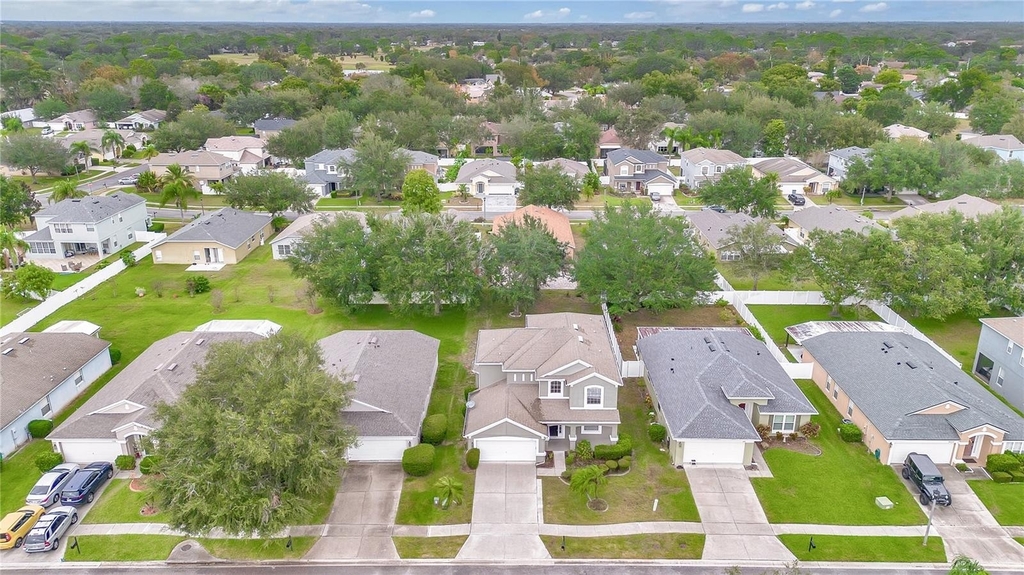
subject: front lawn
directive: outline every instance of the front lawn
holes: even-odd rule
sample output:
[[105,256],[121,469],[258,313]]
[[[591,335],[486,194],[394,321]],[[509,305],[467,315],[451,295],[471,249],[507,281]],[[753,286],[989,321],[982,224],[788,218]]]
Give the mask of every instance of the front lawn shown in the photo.
[[316,209],[333,208],[375,207],[400,207],[403,203],[399,200],[383,200],[378,202],[375,197],[339,197],[335,198],[327,197],[321,199],[316,202]]
[[398,553],[402,559],[448,559],[455,558],[467,539],[467,536],[425,537],[402,537],[396,536],[392,538]]
[[[588,509],[586,496],[569,492],[568,486],[558,477],[543,477],[544,522],[555,524],[607,524],[646,521],[700,521],[699,515],[685,474],[671,466],[668,454],[662,451],[648,439],[646,406],[641,399],[639,380],[630,379],[619,391],[619,410],[621,419],[620,434],[632,436],[634,448],[632,468],[626,475],[609,477],[606,485],[600,488],[599,497],[608,502],[607,512],[596,512]],[[657,511],[653,510],[655,498],[659,501]]]
[[163,511],[147,516],[142,516],[141,511],[148,501],[152,501],[155,495],[151,489],[140,492],[132,491],[129,487],[131,480],[127,479],[112,479],[99,498],[82,520],[82,524],[139,523],[165,523],[168,515]]
[[[704,534],[643,534],[637,535],[598,537],[565,537],[542,535],[541,538],[552,558],[557,559],[701,559],[705,540]],[[561,549],[564,541],[565,551]]]
[[[225,539],[221,538],[213,539],[208,538],[198,539],[199,543],[214,556],[222,559],[240,561],[296,559],[301,558],[317,541],[318,537],[308,536],[301,537],[265,539]],[[292,548],[286,547],[290,539]]]
[[[757,285],[759,291],[816,291],[820,289],[812,279],[792,279],[780,269],[760,277]],[[734,289],[738,291],[753,290],[753,280],[743,275],[735,262],[727,262],[717,261],[716,268],[719,272]]]
[[76,536],[79,548],[70,550],[71,538],[66,538],[62,544],[65,548],[64,561],[86,561],[90,562],[113,561],[165,561],[175,546],[187,537],[176,535],[133,535],[90,535]]
[[[927,546],[922,545],[923,538],[919,537],[850,536],[791,534],[784,534],[778,536],[782,543],[801,561],[880,562],[931,563],[943,563],[947,561],[942,539],[934,536],[929,537]],[[815,548],[809,550],[809,543],[812,536]]]
[[31,489],[42,474],[35,465],[36,456],[53,450],[50,442],[45,440],[34,440],[24,445],[19,451],[8,457],[4,457],[0,466],[0,517],[15,511],[25,504],[25,499]]
[[[811,380],[798,380],[797,384],[820,413],[811,419],[821,425],[821,433],[817,439],[810,440],[822,450],[820,457],[779,448],[766,450],[764,456],[774,478],[752,478],[751,481],[769,521],[773,523],[807,523],[834,525],[917,525],[926,523],[926,519],[912,495],[903,484],[892,468],[877,462],[862,443],[847,443],[841,440],[836,431],[840,422],[840,415]],[[891,510],[882,510],[873,503],[878,496],[886,496],[895,504]]]
[[[464,449],[456,445],[444,445],[438,447],[435,454],[434,472],[424,477],[405,477],[396,518],[396,524],[419,525],[433,525],[466,524],[471,523],[475,473],[464,467]],[[452,505],[446,510],[433,503],[438,493],[434,486],[439,477],[451,475],[463,484],[463,503],[459,505]]]
[[882,321],[877,315],[865,306],[841,306],[839,318],[831,316],[832,305],[767,305],[747,304],[748,308],[766,330],[768,336],[782,348],[786,345],[787,334],[784,328],[809,321]]
[[1024,526],[1024,483],[1010,483],[1002,484],[986,480],[971,480],[967,482],[981,500],[1000,524],[1006,526]]
[[810,194],[806,196],[814,205],[826,206],[830,205],[841,206],[848,208],[858,208],[862,207],[865,209],[872,207],[890,208],[896,210],[904,208],[907,204],[894,196],[891,201],[887,201],[883,195],[871,194],[866,194],[862,205],[860,195],[850,195],[843,193],[838,197],[830,199],[822,195],[818,195]]

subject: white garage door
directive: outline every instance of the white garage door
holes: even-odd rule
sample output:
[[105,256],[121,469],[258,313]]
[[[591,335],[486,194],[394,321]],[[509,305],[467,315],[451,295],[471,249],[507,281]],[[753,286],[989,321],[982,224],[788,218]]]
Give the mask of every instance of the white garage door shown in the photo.
[[648,184],[647,188],[648,194],[653,192],[657,192],[662,195],[671,195],[674,188],[673,184],[665,183],[651,183],[653,184]]
[[516,196],[509,194],[507,195],[488,195],[484,197],[484,211],[489,212],[513,212],[516,208]]
[[113,462],[116,457],[123,454],[123,447],[118,443],[113,441],[93,442],[68,442],[64,441],[59,443],[59,450],[63,455],[66,462],[84,464],[99,461]]
[[745,443],[741,441],[685,441],[683,448],[683,464],[689,464],[694,460],[699,464],[745,464],[743,460]]
[[474,440],[474,446],[480,450],[480,461],[521,462],[536,462],[538,444],[536,439],[507,437],[499,437],[497,438],[482,438]]
[[903,463],[909,453],[914,452],[928,455],[935,464],[951,464],[954,448],[954,444],[948,441],[936,442],[912,442],[894,441],[890,450],[889,459],[889,464]]
[[369,438],[359,437],[356,446],[350,447],[345,455],[349,461],[401,461],[404,450],[411,446],[412,442],[406,439],[398,438]]

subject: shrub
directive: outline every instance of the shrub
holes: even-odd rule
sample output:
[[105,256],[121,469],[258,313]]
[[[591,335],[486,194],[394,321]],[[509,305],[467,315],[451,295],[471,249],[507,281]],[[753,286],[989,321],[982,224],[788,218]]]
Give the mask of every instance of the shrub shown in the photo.
[[30,421],[27,427],[29,433],[33,438],[40,439],[45,438],[53,428],[53,422],[45,419],[38,419]]
[[862,431],[856,424],[850,423],[845,423],[840,425],[839,430],[840,437],[847,442],[860,442],[862,439]]
[[575,452],[568,452],[565,457],[566,461],[566,465],[570,466],[574,464],[576,456]]
[[573,475],[573,471],[568,469],[563,471],[560,475],[563,480],[568,481],[566,482],[571,481],[572,475]]
[[134,469],[136,464],[135,458],[131,455],[120,455],[115,458],[115,466],[120,470],[129,471]]
[[283,216],[277,216],[272,219],[272,227],[275,232],[279,232],[289,225],[289,220]]
[[49,471],[57,465],[63,463],[63,457],[60,453],[50,451],[38,455],[35,460],[35,465],[41,472],[45,473]]
[[160,462],[159,456],[151,455],[147,455],[140,460],[139,467],[139,471],[144,475],[148,475],[155,473]]
[[622,458],[631,454],[632,450],[632,442],[629,436],[624,434],[619,437],[618,443],[611,445],[599,445],[594,447],[594,457],[601,460],[617,460]]
[[1021,470],[1022,464],[1014,455],[1004,453],[1002,454],[993,454],[988,456],[985,468],[991,474],[995,472],[1009,472]]
[[203,293],[209,292],[211,288],[209,279],[204,276],[189,276],[185,282],[186,291],[192,296]]
[[794,432],[792,432],[788,436],[791,441],[795,441],[798,437],[798,433]]
[[756,426],[756,430],[760,437],[762,441],[768,441],[771,435],[771,429],[769,425],[763,424],[759,424]]
[[410,476],[419,477],[428,475],[433,469],[435,450],[433,445],[424,443],[412,447],[405,450],[402,459],[402,466],[404,471]]
[[776,433],[775,431],[775,439],[779,441],[781,441],[782,440],[784,435],[781,431],[777,431]]
[[422,440],[427,443],[434,445],[439,445],[443,442],[447,432],[448,425],[446,416],[443,414],[436,414],[426,417],[422,426]]
[[1024,471],[1012,471],[1008,473],[1012,476],[1011,477],[1012,482],[1019,483],[1024,482]]
[[1024,452],[1017,452],[1007,451],[1006,454],[1010,454],[1017,458],[1021,463],[1023,467],[1024,465]]
[[658,424],[653,424],[648,427],[648,434],[651,441],[655,443],[662,443],[665,439],[667,435],[667,430],[665,426]]
[[575,450],[577,459],[586,460],[594,458],[594,450],[588,440],[581,440],[577,442]]
[[625,471],[629,469],[631,465],[631,461],[629,457],[624,457],[617,462],[619,470]]
[[1012,477],[1010,473],[1006,472],[992,472],[991,475],[994,482],[999,483],[1008,483],[1012,481]]
[[467,451],[466,458],[466,462],[468,467],[474,470],[478,468],[480,457],[480,450],[477,448],[472,448]]
[[608,474],[610,470],[611,470],[609,466],[603,463],[601,463],[601,464],[597,466],[601,470],[603,474]]
[[799,428],[800,433],[807,437],[811,438],[815,438],[819,435],[820,431],[820,425],[814,422],[807,422]]
[[133,252],[127,250],[120,253],[120,260],[124,263],[126,267],[131,267],[135,266],[137,262],[136,257]]
[[116,348],[109,348],[109,352],[110,358],[112,365],[116,365],[120,362],[122,354],[120,350]]
[[165,223],[161,222],[155,222],[150,225],[149,232],[159,233],[163,232],[165,228]]
[[605,462],[605,464],[609,469],[609,470],[614,471],[618,469],[618,462],[615,460],[609,460]]
[[955,466],[958,471],[962,472],[966,472],[969,470],[969,466],[965,463],[957,463]]
[[721,307],[723,308],[728,306],[729,302],[723,298],[719,298],[715,303],[716,307]]

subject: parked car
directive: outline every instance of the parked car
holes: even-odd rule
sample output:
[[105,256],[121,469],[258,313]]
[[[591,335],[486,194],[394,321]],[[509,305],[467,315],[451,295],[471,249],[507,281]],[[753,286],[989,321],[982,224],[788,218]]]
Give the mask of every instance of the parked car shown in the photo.
[[726,213],[726,210],[727,211],[725,207],[720,205],[709,205],[711,206],[706,206],[701,209],[706,210],[708,210],[715,211],[719,213]]
[[45,511],[44,507],[37,505],[25,505],[17,511],[7,514],[0,522],[0,549],[19,548],[23,543],[25,537]]
[[933,501],[939,505],[948,506],[952,504],[951,496],[944,484],[944,479],[939,469],[926,454],[910,453],[905,460],[902,475],[906,479],[910,480],[920,491],[920,501],[922,505],[928,505]]
[[804,206],[806,203],[806,199],[804,195],[795,193],[788,194],[787,199],[795,206]]
[[26,498],[26,504],[40,505],[44,507],[48,507],[59,502],[63,488],[79,468],[77,464],[58,464],[39,479]]
[[49,127],[46,127],[41,130],[40,135],[41,135],[45,136],[54,134],[54,133],[53,129]]
[[661,200],[661,195],[660,193],[655,191],[656,192],[650,192],[649,196],[651,201],[654,202],[660,202]]
[[58,506],[41,517],[29,532],[24,543],[24,550],[29,553],[50,551],[59,549],[60,539],[70,527],[78,521],[77,509],[70,506]]
[[128,176],[122,177],[118,179],[118,185],[133,185],[137,183],[139,179],[138,174],[133,174]]
[[71,479],[66,485],[61,494],[61,505],[79,505],[92,502],[99,487],[113,476],[113,465],[108,462],[94,462],[75,472]]

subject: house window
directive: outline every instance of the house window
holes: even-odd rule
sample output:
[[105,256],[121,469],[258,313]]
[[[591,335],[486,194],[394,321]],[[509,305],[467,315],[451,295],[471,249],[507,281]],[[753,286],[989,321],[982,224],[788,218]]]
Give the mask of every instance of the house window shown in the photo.
[[74,383],[76,386],[80,386],[83,382],[84,378],[81,371],[79,371],[75,373]]
[[51,406],[48,398],[45,398],[40,412],[43,417],[47,416],[51,411]]
[[333,174],[337,173],[337,167],[333,165],[328,165],[327,167],[327,171],[329,174]]
[[476,185],[476,193],[479,194],[484,194],[485,192],[485,183],[483,182],[477,182]]
[[90,225],[87,225],[86,230],[90,232],[95,231],[95,227]]
[[603,406],[603,388],[599,386],[590,386],[585,389],[585,404],[588,406]]
[[830,376],[826,376],[826,391],[830,391],[831,389],[832,384],[832,380]]
[[1013,345],[1012,341],[1008,341],[1006,351],[1008,354],[1012,354],[1013,349]]
[[719,253],[719,259],[722,261],[736,261],[740,260],[740,254],[736,252],[730,251],[724,251]]
[[1002,386],[1004,381],[1004,370],[1001,366],[998,370],[996,380],[997,385]]
[[772,432],[791,432],[795,430],[796,416],[794,415],[773,415],[771,419],[772,421]]
[[620,176],[626,176],[630,175],[630,169],[628,165],[624,165],[620,167]]
[[602,426],[598,425],[582,425],[581,428],[581,434],[600,434],[602,431]]
[[833,391],[833,399],[838,399],[838,393],[839,389],[838,386],[834,386]]
[[64,234],[69,234],[73,232],[72,228],[70,224],[64,224],[56,223],[51,225],[53,233]]
[[56,254],[56,249],[55,244],[47,242],[30,242],[30,252],[38,254]]
[[655,164],[646,164],[645,167],[646,170],[652,170],[656,169],[657,165]]
[[548,395],[554,397],[561,397],[563,393],[563,383],[561,380],[549,381],[549,391]]
[[291,255],[291,244],[279,244],[278,247],[278,253],[280,256],[287,257]]
[[639,173],[644,171],[644,165],[642,164],[635,164],[634,166],[633,164],[633,169],[634,173]]
[[702,166],[701,169],[701,174],[705,176],[711,175],[710,174],[710,167],[708,166]]
[[723,167],[720,165],[719,165],[715,167],[715,172],[716,174],[724,172],[723,171]]
[[193,257],[194,261],[200,261],[201,259],[200,252],[198,251],[194,251],[193,253]]
[[1024,441],[1004,441],[1003,444],[1004,452],[1011,452],[1019,453],[1024,452]]
[[852,417],[854,412],[855,405],[853,401],[851,399],[848,404],[848,406],[847,413],[848,417]]
[[664,154],[668,152],[668,148],[667,145],[665,146],[659,146],[658,148],[658,152],[662,154]]

